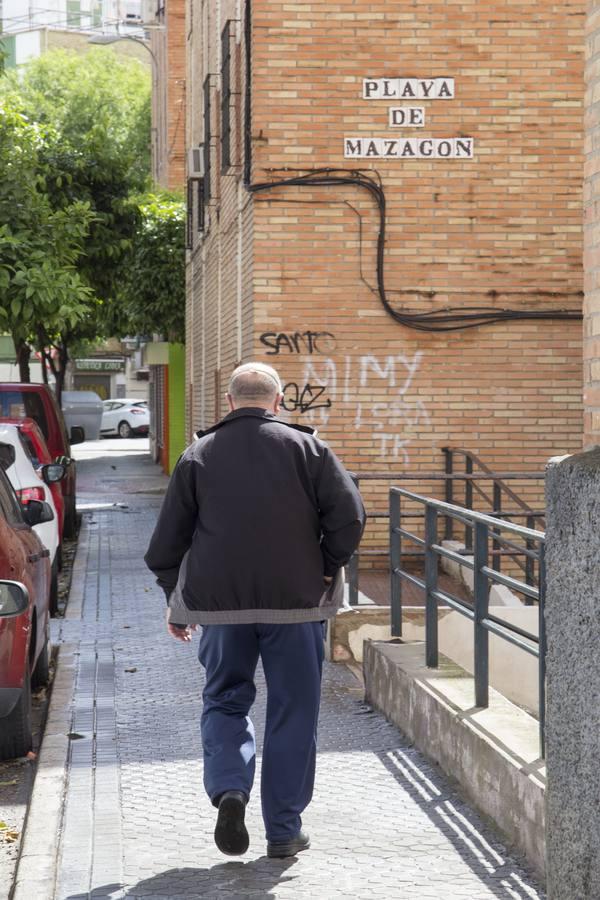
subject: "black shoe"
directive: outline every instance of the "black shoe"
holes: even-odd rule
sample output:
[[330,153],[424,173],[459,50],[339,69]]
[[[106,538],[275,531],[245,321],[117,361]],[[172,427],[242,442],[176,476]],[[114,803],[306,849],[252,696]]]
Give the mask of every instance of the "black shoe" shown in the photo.
[[249,845],[249,836],[244,823],[245,811],[247,800],[245,794],[239,791],[228,791],[221,795],[218,806],[218,815],[214,835],[215,842],[219,850],[223,853],[230,856],[236,856],[244,854],[247,850]]
[[267,856],[271,858],[284,858],[294,856],[298,853],[310,847],[310,839],[308,834],[301,830],[296,837],[284,842],[268,842],[267,847]]

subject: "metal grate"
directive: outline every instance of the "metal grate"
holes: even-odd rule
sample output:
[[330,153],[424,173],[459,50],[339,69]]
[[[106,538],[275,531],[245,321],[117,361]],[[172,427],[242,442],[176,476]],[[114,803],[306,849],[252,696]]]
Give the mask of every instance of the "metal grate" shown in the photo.
[[231,156],[231,99],[232,95],[231,84],[231,20],[228,20],[222,32],[221,39],[221,57],[222,61],[221,76],[221,151],[222,172],[224,172],[232,165]]
[[189,178],[187,182],[186,201],[186,242],[185,246],[187,250],[193,249],[193,202],[194,198],[193,189],[193,180]]
[[203,85],[203,97],[204,109],[203,113],[204,127],[204,136],[203,140],[204,150],[204,167],[203,190],[204,202],[207,203],[211,196],[211,99],[210,76],[207,76]]
[[197,217],[196,221],[197,231],[200,233],[204,232],[206,222],[205,211],[204,188],[204,184],[202,180],[197,181]]

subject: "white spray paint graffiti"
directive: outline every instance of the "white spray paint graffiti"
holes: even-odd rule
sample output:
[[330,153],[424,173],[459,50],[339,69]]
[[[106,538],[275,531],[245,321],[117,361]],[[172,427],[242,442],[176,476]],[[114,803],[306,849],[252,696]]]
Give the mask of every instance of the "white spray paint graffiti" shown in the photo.
[[[339,362],[332,358],[305,357],[304,385],[301,391],[295,383],[286,384],[287,411],[293,409],[302,412],[308,422],[319,428],[327,425],[336,402],[355,403],[353,424],[356,431],[368,430],[376,444],[378,455],[391,459],[402,459],[405,464],[409,461],[408,447],[413,437],[414,429],[420,424],[428,427],[430,419],[422,400],[407,397],[423,356],[419,350],[414,355],[392,354],[379,358],[372,354],[355,357],[347,355]],[[380,397],[384,393],[387,399],[367,402],[361,400],[360,393],[366,391]]]

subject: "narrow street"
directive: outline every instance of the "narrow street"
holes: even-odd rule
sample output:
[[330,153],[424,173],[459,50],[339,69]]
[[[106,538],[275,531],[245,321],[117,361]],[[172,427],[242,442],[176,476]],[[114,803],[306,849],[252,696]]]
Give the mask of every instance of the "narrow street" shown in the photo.
[[[237,861],[222,856],[213,844],[214,811],[203,792],[199,733],[202,675],[195,653],[197,636],[190,647],[170,639],[164,627],[164,598],[142,560],[167,480],[147,456],[147,441],[113,441],[84,444],[78,449],[79,503],[83,519],[67,617],[54,622],[53,640],[61,645],[57,676],[13,900],[75,900],[110,898],[289,898],[432,899],[535,898],[543,896],[522,862],[510,855],[492,830],[463,802],[452,784],[379,715],[363,705],[361,685],[347,668],[326,664],[320,725],[320,746],[315,797],[304,819],[313,847],[293,860],[267,860],[258,792],[249,804],[250,850]],[[254,716],[259,736],[265,710],[261,676]]]

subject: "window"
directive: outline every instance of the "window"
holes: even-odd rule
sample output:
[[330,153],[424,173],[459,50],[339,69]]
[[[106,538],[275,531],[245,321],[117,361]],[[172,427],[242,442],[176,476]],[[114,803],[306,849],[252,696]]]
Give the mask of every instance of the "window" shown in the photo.
[[194,196],[193,187],[194,183],[192,179],[188,179],[187,184],[186,213],[186,238],[185,247],[189,250],[193,249],[193,211]]
[[232,165],[231,156],[231,99],[232,95],[231,84],[231,20],[228,20],[222,32],[221,39],[222,48],[221,91],[221,151],[222,171],[224,172]]
[[200,233],[205,230],[205,210],[204,187],[203,181],[197,181],[197,231]]
[[203,184],[204,202],[208,202],[211,196],[211,108],[210,85],[210,76],[207,76],[204,82],[203,89],[204,113],[204,173]]
[[35,468],[38,468],[41,464],[35,447],[29,435],[26,434],[19,429],[19,437],[25,451],[28,456],[31,460]]
[[67,23],[68,27],[81,28],[81,7],[80,0],[67,0]]
[[15,68],[16,66],[16,35],[3,35],[0,39],[0,50],[5,54],[3,62],[4,69]]
[[102,0],[93,0],[91,9],[92,19],[92,24],[95,28],[102,24]]
[[0,392],[0,416],[18,419],[28,417],[34,419],[42,431],[45,439],[48,439],[49,433],[48,424],[42,399],[38,394],[32,391],[26,391],[4,390]]

